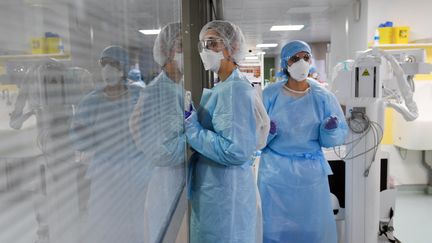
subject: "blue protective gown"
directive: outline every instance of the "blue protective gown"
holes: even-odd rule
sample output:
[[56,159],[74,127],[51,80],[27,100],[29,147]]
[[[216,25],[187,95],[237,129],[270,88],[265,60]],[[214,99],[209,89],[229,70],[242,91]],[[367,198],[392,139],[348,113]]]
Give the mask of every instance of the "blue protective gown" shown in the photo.
[[155,242],[165,225],[169,220],[171,207],[175,202],[175,200],[184,187],[185,183],[185,151],[186,145],[184,131],[184,125],[183,82],[176,82],[170,79],[166,72],[162,71],[158,76],[153,79],[149,85],[142,89],[138,102],[131,116],[130,125],[132,136],[138,148],[143,154],[143,160],[154,167],[151,180],[146,203],[146,210],[148,217],[146,224],[150,237],[149,242]]
[[87,232],[88,242],[97,243],[113,243],[124,242],[139,243],[144,242],[144,205],[146,188],[151,172],[147,163],[142,160],[142,154],[133,143],[129,128],[129,121],[130,115],[138,99],[140,88],[128,85],[128,92],[117,99],[109,99],[101,88],[90,93],[80,102],[72,121],[71,134],[77,150],[91,153],[93,156],[87,171],[87,176],[91,181],[91,191],[88,208],[89,214]]
[[177,83],[170,79],[163,70],[152,82],[141,91],[140,97],[131,117],[130,124],[132,135],[136,144],[140,151],[142,151],[146,161],[150,162],[153,166],[170,166],[184,164],[186,143],[184,134],[183,93],[184,91],[182,82]]
[[[307,94],[301,97],[293,97],[287,94],[283,90],[284,81],[268,86],[263,93],[263,101],[271,120],[276,123],[277,131],[275,135],[270,135],[267,146],[262,150],[259,172],[258,185],[262,201],[263,213],[264,243],[337,243],[337,237],[336,226],[331,206],[328,176],[333,173],[323,154],[321,147],[330,147],[342,144],[347,133],[347,125],[341,108],[334,95],[321,86],[315,81],[307,79],[311,88]],[[338,127],[332,130],[324,129],[325,119],[332,115],[338,118]]]
[[255,243],[256,215],[256,193],[251,165],[253,161],[253,155],[257,146],[256,135],[256,125],[254,113],[254,101],[255,91],[247,79],[236,69],[227,79],[210,90],[204,89],[198,113],[193,113],[191,117],[186,120],[186,133],[189,144],[196,152],[193,157],[192,185],[192,208],[190,228],[190,243]]

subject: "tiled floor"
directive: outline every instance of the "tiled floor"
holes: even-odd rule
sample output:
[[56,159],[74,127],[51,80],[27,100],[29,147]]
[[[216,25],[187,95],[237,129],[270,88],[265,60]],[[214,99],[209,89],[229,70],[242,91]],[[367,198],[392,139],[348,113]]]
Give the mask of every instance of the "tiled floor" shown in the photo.
[[431,232],[432,234],[432,195],[427,195],[419,188],[410,189],[406,188],[398,188],[396,203],[395,217],[394,220],[395,236],[403,243],[432,243]]

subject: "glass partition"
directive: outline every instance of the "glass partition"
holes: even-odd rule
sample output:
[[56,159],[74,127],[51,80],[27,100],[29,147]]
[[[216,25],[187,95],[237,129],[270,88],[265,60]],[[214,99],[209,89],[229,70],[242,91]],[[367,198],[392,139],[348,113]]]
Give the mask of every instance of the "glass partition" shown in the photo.
[[0,3],[0,223],[0,242],[28,243],[125,242],[160,242],[185,185],[185,144],[183,118],[184,105],[182,38],[180,26],[181,8],[179,0],[56,0],[7,0]]

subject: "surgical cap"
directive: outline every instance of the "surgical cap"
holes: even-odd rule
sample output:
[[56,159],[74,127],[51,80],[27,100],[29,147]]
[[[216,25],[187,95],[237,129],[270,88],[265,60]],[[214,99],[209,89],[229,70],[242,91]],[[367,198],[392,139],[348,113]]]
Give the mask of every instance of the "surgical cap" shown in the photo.
[[124,72],[126,72],[128,69],[128,55],[126,51],[126,50],[119,46],[109,46],[102,51],[100,58],[100,60],[103,58],[110,58],[119,62]]
[[176,40],[180,37],[181,33],[181,23],[170,23],[162,28],[155,41],[153,49],[153,53],[154,59],[156,63],[163,67],[168,61]]
[[215,31],[218,35],[223,41],[233,61],[237,63],[243,59],[246,53],[245,40],[244,36],[240,28],[234,24],[228,21],[215,20],[206,24],[201,30],[199,37],[200,40],[203,40],[205,35],[207,31],[211,30]]
[[141,73],[139,69],[135,68],[133,69],[131,69],[128,74],[128,79],[135,81],[140,81],[141,79]]
[[311,54],[311,49],[309,45],[306,42],[298,40],[295,40],[288,43],[282,48],[281,55],[281,60],[280,64],[281,68],[287,68],[288,62],[287,62],[289,58],[300,52],[306,52],[310,54]]

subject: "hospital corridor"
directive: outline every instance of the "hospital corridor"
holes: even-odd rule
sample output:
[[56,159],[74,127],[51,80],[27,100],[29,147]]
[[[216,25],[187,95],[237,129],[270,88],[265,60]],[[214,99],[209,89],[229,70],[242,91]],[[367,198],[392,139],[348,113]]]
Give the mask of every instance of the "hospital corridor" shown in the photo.
[[0,0],[0,243],[431,243],[432,213],[432,36],[430,11],[432,4],[429,0],[41,0]]

